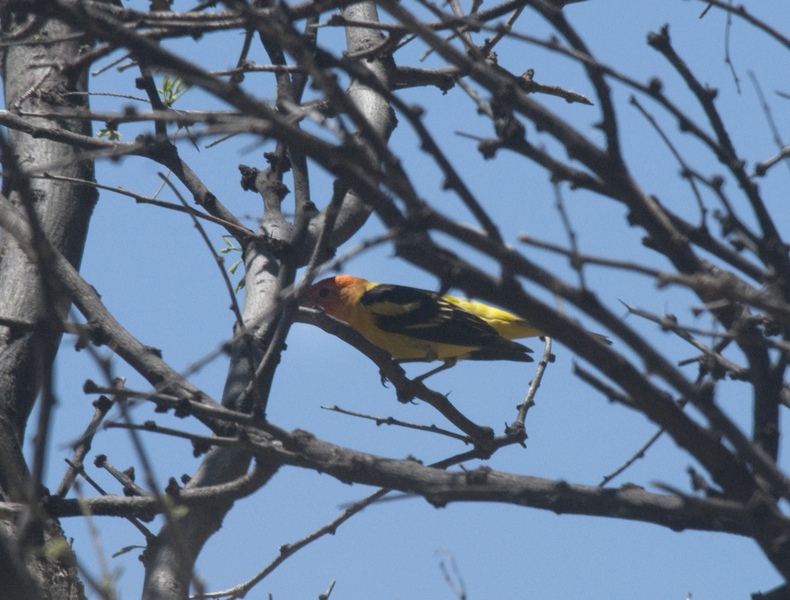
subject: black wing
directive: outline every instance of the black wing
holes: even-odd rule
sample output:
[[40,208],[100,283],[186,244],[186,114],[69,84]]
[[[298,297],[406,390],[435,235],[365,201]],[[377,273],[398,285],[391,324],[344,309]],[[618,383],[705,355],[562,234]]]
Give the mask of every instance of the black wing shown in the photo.
[[468,359],[489,360],[509,360],[532,361],[523,353],[532,351],[521,344],[505,339],[491,326],[479,317],[446,301],[437,293],[405,286],[381,284],[364,293],[360,300],[361,304],[370,308],[375,316],[375,323],[378,328],[389,333],[396,333],[431,342],[481,348],[472,352]]

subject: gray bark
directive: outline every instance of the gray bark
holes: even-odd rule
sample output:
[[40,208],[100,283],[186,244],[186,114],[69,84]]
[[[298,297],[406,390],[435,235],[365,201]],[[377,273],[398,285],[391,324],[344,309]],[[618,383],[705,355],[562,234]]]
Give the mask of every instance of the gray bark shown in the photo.
[[[10,235],[4,234],[0,240],[0,344],[0,500],[25,502],[34,499],[36,491],[22,453],[27,421],[60,342],[61,335],[56,329],[38,326],[42,319],[54,309],[60,315],[66,314],[68,304],[48,296],[41,282],[40,269],[28,259]],[[13,111],[44,112],[65,104],[87,106],[86,96],[68,96],[63,93],[88,91],[86,72],[74,73],[56,68],[77,56],[86,40],[76,39],[55,43],[35,43],[73,35],[75,31],[60,21],[42,20],[39,26],[24,15],[6,13],[2,15],[3,39],[17,35],[33,42],[4,47],[1,66],[6,108]],[[98,196],[91,186],[41,179],[22,179],[5,177],[2,192],[17,205],[32,204],[44,234],[75,267],[79,267],[92,211]],[[55,598],[78,598],[84,595],[71,557],[57,561],[31,558],[26,550],[31,546],[46,544],[63,535],[56,523],[42,523],[32,515],[27,523],[7,524],[0,540],[2,561],[1,570],[27,565],[30,573],[18,572],[15,581],[31,594]],[[94,179],[92,162],[78,160],[78,149],[9,129],[3,156],[3,171],[7,174],[41,172],[90,180]],[[90,122],[62,120],[57,122],[35,119],[37,126],[63,129],[88,136],[92,135]]]

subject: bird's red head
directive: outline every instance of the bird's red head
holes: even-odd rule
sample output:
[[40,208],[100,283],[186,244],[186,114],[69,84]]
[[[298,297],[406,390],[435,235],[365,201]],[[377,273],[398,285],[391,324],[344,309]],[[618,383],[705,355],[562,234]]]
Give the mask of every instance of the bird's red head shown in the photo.
[[305,294],[306,303],[311,306],[320,306],[327,314],[347,322],[351,311],[356,305],[359,299],[365,291],[366,280],[352,276],[342,275],[325,279],[312,285]]

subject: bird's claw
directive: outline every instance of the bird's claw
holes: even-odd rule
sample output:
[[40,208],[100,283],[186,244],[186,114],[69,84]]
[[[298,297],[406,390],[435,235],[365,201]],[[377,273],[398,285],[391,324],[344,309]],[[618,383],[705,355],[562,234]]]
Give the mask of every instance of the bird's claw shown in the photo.
[[383,371],[380,371],[381,383],[383,387],[388,388],[387,382],[388,380],[386,376]]

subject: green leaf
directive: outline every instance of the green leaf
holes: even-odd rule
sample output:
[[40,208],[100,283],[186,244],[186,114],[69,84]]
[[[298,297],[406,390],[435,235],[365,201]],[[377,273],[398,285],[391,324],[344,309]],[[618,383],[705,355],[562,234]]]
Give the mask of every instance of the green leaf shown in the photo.
[[145,546],[135,545],[130,545],[132,546],[127,546],[112,554],[112,558],[118,557],[131,551],[135,549],[140,549],[145,550],[146,548]]
[[230,274],[234,274],[239,265],[240,265],[244,262],[240,259],[233,264],[228,271]]
[[225,253],[233,250],[237,251],[242,252],[242,249],[234,245],[229,236],[222,236],[222,238],[229,247],[230,248],[222,249],[221,252]]
[[119,141],[122,137],[120,133],[116,129],[112,128],[106,128],[101,130],[97,133],[97,137],[101,138],[105,137],[112,141]]
[[166,107],[170,107],[182,96],[189,90],[191,86],[187,85],[179,78],[165,75],[163,79],[162,88],[157,88],[157,90],[162,96],[162,102]]

